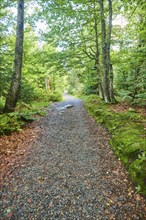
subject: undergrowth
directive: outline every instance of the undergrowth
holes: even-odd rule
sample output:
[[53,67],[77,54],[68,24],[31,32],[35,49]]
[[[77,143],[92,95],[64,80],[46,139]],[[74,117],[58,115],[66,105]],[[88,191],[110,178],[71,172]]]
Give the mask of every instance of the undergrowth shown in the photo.
[[9,113],[0,114],[0,135],[8,135],[15,131],[20,131],[26,124],[27,123],[35,121],[38,117],[39,116],[45,116],[46,114],[45,107],[49,106],[49,103],[45,102],[32,102],[31,104],[27,104],[23,102],[18,103],[18,104],[15,112]]
[[90,114],[94,117],[98,123],[105,125],[108,130],[112,135],[110,142],[112,148],[119,159],[123,162],[127,169],[132,179],[136,186],[137,191],[138,191],[144,195],[146,195],[146,135],[144,127],[144,123],[146,123],[144,117],[135,112],[130,109],[126,112],[122,113],[116,113],[109,109],[109,105],[104,103],[98,99],[97,95],[86,96],[82,97],[86,108]]
[[0,102],[0,135],[8,135],[15,131],[20,131],[27,123],[35,121],[38,117],[39,116],[45,116],[46,114],[46,107],[48,107],[52,102],[61,101],[62,97],[62,94],[58,92],[50,92],[49,96],[47,96],[47,99],[41,99],[44,101],[41,101],[38,99],[35,101],[28,102],[30,101],[28,100],[25,102],[21,100],[18,103],[16,107],[15,112],[9,113],[2,113],[3,107],[4,109],[5,99],[0,98]]

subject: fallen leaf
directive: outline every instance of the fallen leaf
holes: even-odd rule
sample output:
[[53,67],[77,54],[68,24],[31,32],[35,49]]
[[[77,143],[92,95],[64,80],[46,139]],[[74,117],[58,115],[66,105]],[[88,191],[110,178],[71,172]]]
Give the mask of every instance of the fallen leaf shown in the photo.
[[10,212],[5,216],[8,218],[12,218],[12,217],[14,213],[12,210],[11,212]]
[[32,203],[32,199],[29,198],[28,201],[28,203]]

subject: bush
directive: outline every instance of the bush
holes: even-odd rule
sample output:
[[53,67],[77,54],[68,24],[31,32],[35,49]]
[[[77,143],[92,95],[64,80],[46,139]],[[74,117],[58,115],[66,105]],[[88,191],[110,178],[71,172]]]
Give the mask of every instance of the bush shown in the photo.
[[98,91],[97,84],[95,85],[87,85],[84,89],[84,94],[87,95],[94,94],[98,94]]
[[146,93],[144,93],[136,95],[136,99],[134,100],[134,104],[141,106],[145,106],[144,105],[146,106]]
[[20,99],[22,102],[29,103],[36,99],[35,88],[30,84],[26,82],[22,81],[21,89],[20,94]]
[[20,95],[20,101],[24,102],[29,104],[34,101],[47,101],[48,99],[48,93],[44,87],[44,89],[42,88],[37,87],[36,85],[34,86],[29,83],[23,81],[22,83]]
[[54,102],[61,101],[62,99],[62,94],[58,92],[54,91],[53,93],[52,90],[48,96],[48,100]]
[[4,114],[0,115],[0,135],[2,135],[7,134],[7,135],[12,133],[12,132],[21,130],[21,128],[24,124],[24,122],[22,122],[22,121],[18,119],[17,115],[13,113],[11,115],[11,113],[9,114]]
[[20,131],[22,128],[26,123],[35,121],[38,117],[39,116],[45,116],[46,114],[44,107],[48,107],[50,103],[46,102],[34,102],[30,104],[27,104],[23,102],[19,102],[16,109],[16,112],[14,112],[6,114],[1,114],[0,117],[0,135],[8,135],[15,131]]

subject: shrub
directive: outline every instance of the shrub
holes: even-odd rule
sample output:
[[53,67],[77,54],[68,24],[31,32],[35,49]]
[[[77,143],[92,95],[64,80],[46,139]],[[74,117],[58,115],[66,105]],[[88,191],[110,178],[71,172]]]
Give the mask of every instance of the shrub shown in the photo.
[[20,101],[24,102],[29,104],[34,101],[47,101],[48,99],[48,93],[44,87],[44,89],[42,88],[37,87],[36,85],[32,85],[29,83],[23,81],[21,88],[20,97]]
[[94,94],[98,94],[98,91],[97,84],[95,85],[87,85],[84,89],[84,94],[87,95]]
[[48,100],[54,102],[61,101],[62,99],[62,94],[56,91],[52,92],[52,90],[48,96]]
[[22,129],[20,128],[24,125],[24,121],[23,123],[22,121],[18,119],[17,115],[12,113],[13,114],[9,113],[11,114],[4,114],[0,115],[0,135],[9,134],[10,134],[14,131],[18,131]]

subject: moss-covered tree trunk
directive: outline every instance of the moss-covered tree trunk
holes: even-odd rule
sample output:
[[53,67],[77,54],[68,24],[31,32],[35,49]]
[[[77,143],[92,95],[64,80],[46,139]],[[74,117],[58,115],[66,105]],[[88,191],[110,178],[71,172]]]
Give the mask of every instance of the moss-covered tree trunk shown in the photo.
[[17,25],[16,36],[15,51],[14,64],[13,71],[13,75],[11,83],[9,92],[6,99],[6,103],[5,105],[4,112],[11,112],[15,110],[16,104],[17,103],[20,91],[21,79],[22,62],[23,50],[23,44],[24,26],[24,0],[18,0],[17,19]]

